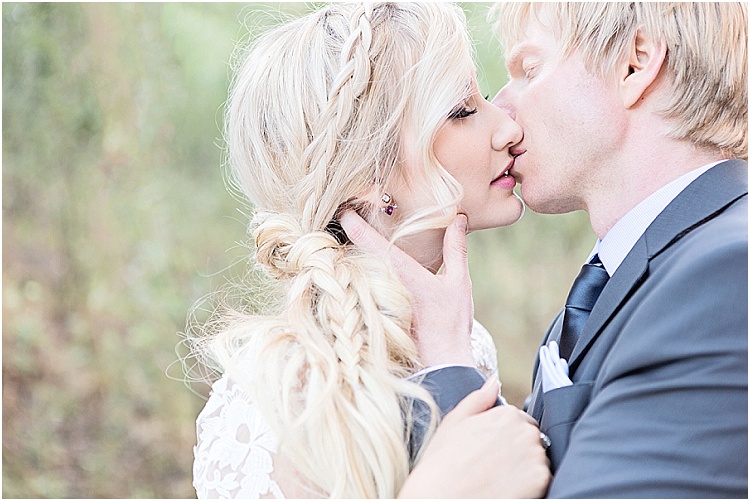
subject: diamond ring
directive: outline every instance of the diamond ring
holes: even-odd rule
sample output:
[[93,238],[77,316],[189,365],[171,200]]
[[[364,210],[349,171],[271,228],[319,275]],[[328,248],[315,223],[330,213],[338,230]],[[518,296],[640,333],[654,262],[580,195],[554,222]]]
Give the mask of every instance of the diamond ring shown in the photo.
[[540,439],[543,447],[545,451],[551,446],[551,441],[549,437],[545,433],[540,431]]

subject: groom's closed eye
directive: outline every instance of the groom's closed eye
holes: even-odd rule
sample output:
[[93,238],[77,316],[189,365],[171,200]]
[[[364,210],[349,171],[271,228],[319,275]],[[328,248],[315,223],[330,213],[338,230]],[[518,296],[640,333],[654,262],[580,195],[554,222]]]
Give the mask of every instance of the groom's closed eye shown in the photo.
[[528,63],[530,64],[525,64],[523,68],[523,73],[526,79],[532,79],[536,74],[539,67],[537,63]]
[[541,54],[538,51],[538,49],[528,44],[520,44],[510,52],[506,60],[506,68],[510,78],[518,78],[523,77],[530,78],[534,76],[535,68],[539,67]]

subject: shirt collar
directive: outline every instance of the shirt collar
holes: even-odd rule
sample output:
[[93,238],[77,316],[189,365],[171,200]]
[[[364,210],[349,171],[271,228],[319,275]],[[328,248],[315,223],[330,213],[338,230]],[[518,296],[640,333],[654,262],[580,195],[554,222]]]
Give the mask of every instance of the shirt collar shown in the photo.
[[597,252],[603,265],[610,276],[612,276],[636,243],[654,220],[685,188],[701,175],[719,163],[724,162],[722,160],[704,166],[691,171],[662,187],[637,205],[622,217],[609,231],[602,239],[598,239],[587,261],[588,263]]

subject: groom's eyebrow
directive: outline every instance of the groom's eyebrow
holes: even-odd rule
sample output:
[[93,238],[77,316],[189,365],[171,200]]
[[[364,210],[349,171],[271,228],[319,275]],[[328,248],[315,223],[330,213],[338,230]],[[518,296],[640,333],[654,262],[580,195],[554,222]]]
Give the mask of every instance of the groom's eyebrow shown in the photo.
[[522,43],[514,46],[510,52],[506,56],[506,68],[508,71],[512,67],[519,64],[523,56],[531,49],[531,45],[527,43]]

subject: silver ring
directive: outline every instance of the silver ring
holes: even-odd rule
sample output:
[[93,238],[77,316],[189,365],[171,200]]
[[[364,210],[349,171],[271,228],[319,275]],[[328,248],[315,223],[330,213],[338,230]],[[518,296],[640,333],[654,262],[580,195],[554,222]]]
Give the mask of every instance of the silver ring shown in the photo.
[[551,441],[549,437],[543,432],[540,431],[540,439],[543,447],[545,451],[551,446]]

